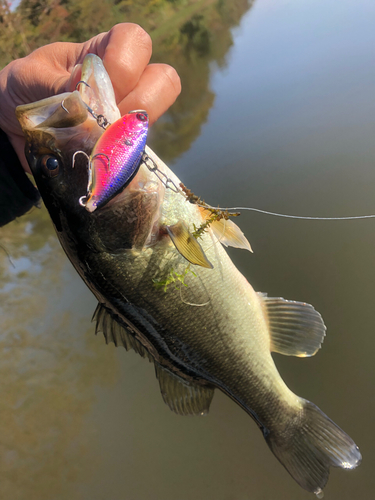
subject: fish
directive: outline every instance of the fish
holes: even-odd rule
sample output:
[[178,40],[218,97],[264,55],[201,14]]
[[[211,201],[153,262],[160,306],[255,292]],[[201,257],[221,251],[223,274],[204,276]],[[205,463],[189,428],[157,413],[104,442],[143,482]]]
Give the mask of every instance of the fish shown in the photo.
[[90,156],[103,131],[95,116],[102,115],[118,119],[111,82],[99,58],[89,54],[83,64],[82,74],[91,80],[89,101],[87,97],[88,87],[84,84],[77,90],[18,107],[16,113],[26,139],[25,153],[36,183],[55,227],[58,238],[70,261],[99,302],[94,315],[97,332],[103,332],[106,341],[133,350],[153,362],[164,402],[178,415],[207,415],[216,388],[235,402],[255,421],[271,451],[301,487],[321,498],[332,467],[354,470],[361,462],[361,454],[355,442],[314,404],[292,392],[280,376],[271,353],[302,357],[313,356],[320,348],[326,333],[326,327],[320,314],[309,304],[256,292],[230,259],[224,247],[229,245],[251,251],[251,246],[239,227],[218,211],[188,193],[177,177],[148,146],[136,173],[129,182],[104,204],[90,212],[78,202],[87,192],[89,174],[85,155],[77,155],[72,167],[73,157],[78,149]]

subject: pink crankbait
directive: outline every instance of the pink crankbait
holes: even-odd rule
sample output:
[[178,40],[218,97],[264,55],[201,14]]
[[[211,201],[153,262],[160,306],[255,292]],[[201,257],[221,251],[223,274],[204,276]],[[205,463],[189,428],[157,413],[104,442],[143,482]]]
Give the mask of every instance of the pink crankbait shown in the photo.
[[119,190],[127,185],[136,173],[140,165],[145,148],[148,130],[148,114],[142,110],[136,110],[125,115],[109,126],[97,141],[89,158],[89,177],[87,195],[80,198],[79,202],[90,212],[108,202]]

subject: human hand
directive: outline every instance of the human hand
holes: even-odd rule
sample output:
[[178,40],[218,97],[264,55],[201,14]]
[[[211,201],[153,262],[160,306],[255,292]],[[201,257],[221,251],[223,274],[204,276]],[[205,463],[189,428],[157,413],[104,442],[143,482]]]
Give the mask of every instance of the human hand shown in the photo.
[[8,136],[25,170],[30,172],[24,153],[25,142],[21,128],[15,115],[15,108],[19,105],[34,102],[61,93],[74,90],[76,84],[80,79],[80,70],[85,54],[93,53],[101,57],[113,84],[117,104],[122,115],[133,109],[144,109],[148,112],[150,124],[155,122],[173,103],[181,91],[180,79],[173,68],[164,64],[149,64],[153,45],[149,36],[139,25],[124,23],[115,26],[108,32],[102,33],[83,43],[70,43],[60,42],[47,45],[36,50],[27,57],[13,61],[0,72],[0,127]]

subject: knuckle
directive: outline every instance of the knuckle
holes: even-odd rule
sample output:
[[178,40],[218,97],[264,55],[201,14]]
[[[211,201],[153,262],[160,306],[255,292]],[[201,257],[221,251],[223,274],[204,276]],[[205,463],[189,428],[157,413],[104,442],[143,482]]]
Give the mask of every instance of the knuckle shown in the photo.
[[134,23],[121,23],[113,27],[111,31],[122,34],[138,47],[138,48],[147,50],[147,51],[151,52],[152,48],[152,43],[150,35],[139,25]]
[[152,46],[152,41],[150,36],[142,27],[137,24],[130,24],[130,27],[131,25],[130,31],[135,40],[137,41],[139,45],[151,50]]
[[[15,60],[9,64],[8,80],[7,84],[11,93],[16,93],[19,88],[23,86],[29,86],[30,75],[33,78],[34,72],[34,63],[28,58],[31,56],[27,56],[26,58],[20,59]],[[39,63],[36,63],[35,65],[39,66]]]

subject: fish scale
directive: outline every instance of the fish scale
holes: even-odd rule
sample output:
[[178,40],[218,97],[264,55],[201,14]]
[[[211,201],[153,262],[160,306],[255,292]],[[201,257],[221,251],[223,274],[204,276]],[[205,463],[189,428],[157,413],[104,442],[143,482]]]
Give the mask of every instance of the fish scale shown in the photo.
[[[210,260],[218,263],[213,270],[195,269],[197,277],[189,276],[186,281],[187,287],[182,287],[183,298],[188,302],[203,303],[207,296],[207,288],[218,290],[225,289],[225,294],[212,294],[206,307],[197,307],[186,305],[181,299],[180,290],[172,287],[165,292],[153,290],[153,278],[173,262],[176,270],[183,270],[187,264],[170,242],[163,241],[157,245],[149,253],[130,251],[114,257],[107,255],[107,259],[113,259],[112,267],[117,270],[111,275],[111,282],[116,289],[123,287],[123,277],[125,272],[127,282],[126,299],[131,302],[148,311],[158,324],[166,324],[170,333],[184,343],[188,351],[200,353],[200,357],[205,360],[205,370],[214,378],[221,381],[222,388],[225,392],[229,391],[223,383],[222,357],[224,352],[228,362],[226,372],[231,379],[233,370],[237,372],[236,380],[247,380],[246,388],[247,390],[255,373],[265,372],[268,376],[263,378],[265,387],[272,385],[285,399],[290,393],[278,374],[270,353],[268,332],[267,332],[259,297],[249,285],[247,281],[237,270],[220,244],[214,247],[210,235],[205,234],[202,244]],[[167,196],[172,206],[164,210],[173,221],[176,205],[181,204],[185,212],[189,212],[189,220],[197,225],[202,222],[195,206],[186,203],[181,195],[168,192]],[[94,269],[103,269],[103,264],[96,254],[90,267]],[[238,399],[247,401],[249,407],[254,409],[255,403],[243,394],[239,394]],[[238,341],[240,331],[241,349],[233,345],[233,337]],[[295,395],[290,395],[290,401],[296,402]],[[239,369],[238,364],[240,359],[244,369]],[[233,349],[233,360],[230,354],[229,347]],[[218,364],[220,373],[215,372]],[[269,422],[262,422],[267,428]],[[160,303],[164,303],[167,307],[161,307]],[[235,370],[232,362],[236,361]]]

